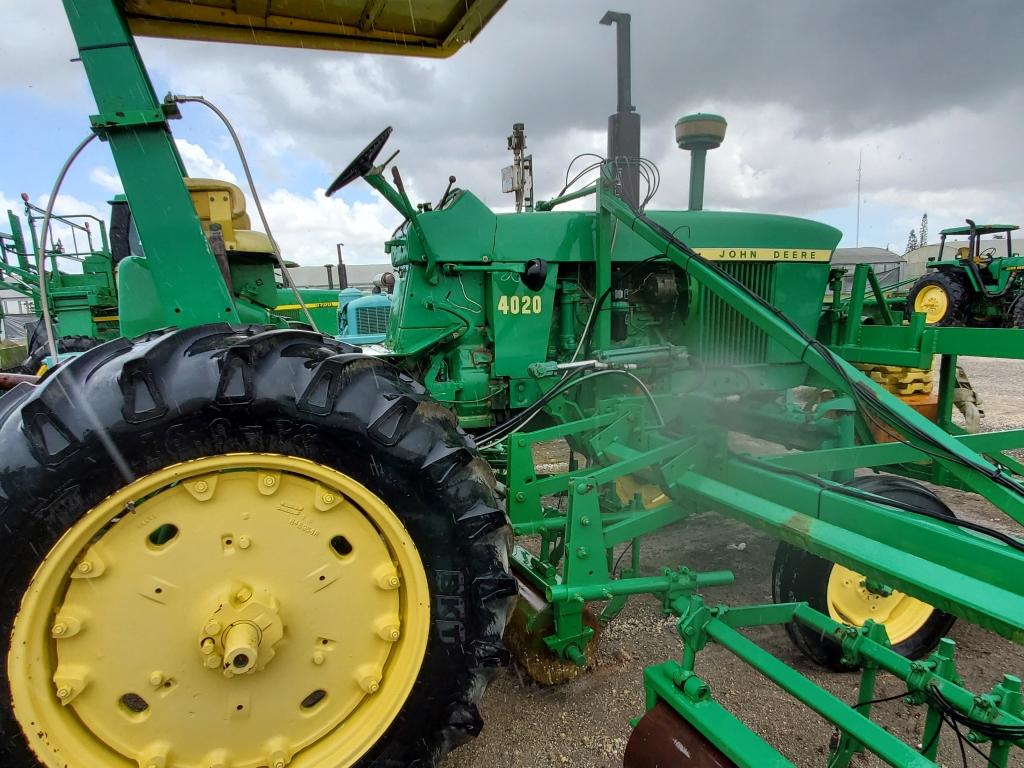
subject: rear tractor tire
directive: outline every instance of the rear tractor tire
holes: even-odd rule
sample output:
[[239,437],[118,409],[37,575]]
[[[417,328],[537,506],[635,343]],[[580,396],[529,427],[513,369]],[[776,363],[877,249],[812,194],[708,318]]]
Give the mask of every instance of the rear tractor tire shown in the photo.
[[906,301],[906,318],[908,322],[917,311],[926,315],[926,324],[930,326],[966,326],[970,322],[971,287],[963,275],[947,271],[933,271],[918,279],[911,288]]
[[1008,321],[1007,326],[1015,328],[1024,328],[1024,293],[1021,293],[1014,301],[1011,306],[1008,315]]
[[[842,623],[860,627],[869,619],[885,625],[893,650],[915,661],[928,655],[949,631],[956,618],[898,590],[887,596],[870,592],[864,584],[864,576],[784,542],[778,546],[773,567],[773,597],[776,602],[807,602],[810,607]],[[909,480],[893,476],[880,475],[855,478],[850,485],[873,494],[916,506],[950,518],[955,516],[947,505],[926,487]],[[829,637],[800,624],[791,623],[786,626],[787,632],[796,647],[813,662],[832,671],[849,671],[854,668],[842,662],[842,647]]]
[[508,571],[509,526],[494,501],[492,475],[450,413],[429,400],[423,388],[389,366],[312,332],[235,328],[221,324],[107,343],[58,367],[38,386],[21,385],[0,398],[0,628],[4,641],[0,704],[0,764],[6,768],[260,768],[428,768],[481,729],[476,701],[506,654],[500,640],[516,589]]

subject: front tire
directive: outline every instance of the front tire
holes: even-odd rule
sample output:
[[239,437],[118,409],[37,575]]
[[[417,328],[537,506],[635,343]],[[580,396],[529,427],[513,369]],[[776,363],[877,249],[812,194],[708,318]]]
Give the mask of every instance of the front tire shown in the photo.
[[22,385],[0,398],[0,628],[5,640],[0,717],[0,765],[11,768],[110,768],[286,765],[290,768],[381,768],[430,765],[481,729],[476,701],[495,668],[506,660],[501,638],[515,587],[507,566],[509,527],[494,502],[491,473],[448,411],[431,402],[422,387],[387,365],[313,333],[209,326],[107,343],[62,365],[37,387]]
[[[773,597],[776,602],[807,602],[810,607],[848,625],[861,626],[868,617],[885,624],[894,650],[910,659],[919,659],[929,654],[955,623],[955,617],[897,591],[886,597],[871,593],[862,585],[864,576],[782,541],[777,550],[773,567]],[[887,475],[873,475],[854,479],[849,485],[878,496],[913,505],[950,518],[954,517],[952,510],[933,493],[922,485],[906,479]],[[787,633],[794,644],[810,661],[833,671],[850,671],[852,667],[842,662],[842,647],[830,637],[798,623],[786,624]]]

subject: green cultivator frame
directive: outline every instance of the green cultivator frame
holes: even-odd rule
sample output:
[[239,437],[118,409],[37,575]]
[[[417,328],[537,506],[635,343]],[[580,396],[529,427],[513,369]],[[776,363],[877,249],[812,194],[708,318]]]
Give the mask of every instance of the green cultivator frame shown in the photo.
[[[975,492],[1004,512],[1010,529],[1024,522],[1024,467],[1005,451],[1024,446],[1024,430],[967,435],[952,421],[957,355],[1024,356],[1016,329],[933,328],[892,315],[869,268],[857,268],[851,301],[823,308],[838,230],[790,216],[702,211],[699,179],[690,211],[648,211],[658,171],[639,155],[639,121],[629,95],[629,15],[606,14],[620,35],[619,103],[593,183],[534,204],[522,125],[516,128],[511,179],[524,213],[496,214],[452,177],[437,206],[411,202],[398,169],[378,161],[391,130],[382,131],[339,175],[328,195],[362,177],[405,219],[386,247],[398,276],[384,343],[352,348],[278,314],[272,253],[226,249],[218,231],[201,223],[168,127],[184,98],[156,99],[129,30],[232,38],[247,27],[265,42],[408,53],[449,53],[474,35],[501,3],[427,2],[413,45],[404,2],[291,3],[277,16],[262,3],[64,1],[99,108],[91,128],[111,146],[142,245],[119,264],[118,312],[124,337],[58,366],[35,387],[24,383],[0,400],[2,550],[12,563],[0,577],[0,619],[9,637],[0,758],[17,768],[359,767],[435,765],[446,750],[478,732],[477,697],[504,653],[500,636],[517,589],[522,595],[507,637],[531,674],[547,683],[568,679],[588,665],[601,629],[636,595],[652,595],[678,620],[683,657],[644,671],[649,713],[639,720],[625,757],[628,768],[701,765],[784,766],[786,759],[717,703],[696,665],[701,649],[715,641],[836,726],[839,734],[824,762],[837,768],[865,749],[893,766],[934,766],[945,726],[1002,768],[1024,736],[1019,679],[1007,675],[986,695],[963,689],[947,632],[956,617],[1024,642],[1024,544],[1019,537],[958,516],[913,477]],[[703,588],[732,583],[733,573],[644,561],[644,539],[710,509],[779,538],[772,606],[708,607]],[[751,642],[740,629],[783,623],[799,650],[824,667],[863,669],[858,701],[847,705]],[[930,367],[941,356],[936,417],[929,419],[874,383],[857,364]],[[903,680],[908,701],[928,708],[920,746],[907,745],[870,720],[879,671]],[[534,449],[557,439],[571,451],[566,471],[540,471]],[[715,117],[703,139],[701,152],[721,141],[725,121]],[[583,197],[595,203],[591,211],[557,210]],[[874,291],[878,316],[864,321]]]

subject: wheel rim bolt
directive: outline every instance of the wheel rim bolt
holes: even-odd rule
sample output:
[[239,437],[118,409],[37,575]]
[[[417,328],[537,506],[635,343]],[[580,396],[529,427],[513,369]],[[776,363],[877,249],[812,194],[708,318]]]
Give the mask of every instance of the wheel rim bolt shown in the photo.
[[59,699],[64,700],[70,698],[71,694],[71,689],[64,687],[57,689],[57,695]]
[[206,667],[210,669],[217,669],[221,666],[223,659],[219,654],[215,654],[207,657],[206,662]]
[[214,639],[208,637],[203,640],[201,644],[201,650],[204,655],[210,655],[215,651],[216,644]]
[[313,654],[312,660],[315,665],[322,665],[326,659],[325,655],[322,652],[318,651]]
[[325,494],[321,497],[324,504],[332,504],[337,500],[333,494]]
[[207,635],[214,636],[220,633],[222,629],[222,625],[217,621],[209,621],[204,630]]
[[88,561],[84,561],[79,564],[78,569],[79,572],[85,574],[91,573],[93,569],[92,563]]
[[205,493],[209,490],[209,486],[208,482],[204,481],[198,481],[195,486],[196,492],[201,493]]
[[253,594],[251,589],[247,587],[243,587],[236,592],[236,597],[239,602],[246,602],[251,598]]
[[162,673],[158,671],[155,671],[150,674],[149,680],[150,684],[154,686],[159,686],[163,684],[165,679]]
[[251,545],[251,538],[244,536],[238,538],[238,544],[239,548],[244,550],[248,549]]
[[66,633],[68,628],[66,624],[62,622],[58,622],[53,626],[52,631],[53,636],[62,636]]
[[366,676],[360,682],[360,686],[365,692],[372,695],[379,691],[380,683],[380,678],[372,676]]
[[268,475],[263,478],[263,482],[264,486],[269,487],[273,487],[276,483],[276,479],[272,476]]

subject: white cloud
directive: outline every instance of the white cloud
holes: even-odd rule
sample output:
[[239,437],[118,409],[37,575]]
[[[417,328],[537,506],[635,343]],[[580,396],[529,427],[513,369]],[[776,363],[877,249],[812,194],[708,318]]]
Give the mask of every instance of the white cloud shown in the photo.
[[89,175],[89,179],[95,184],[105,191],[110,193],[117,194],[123,193],[123,186],[118,175],[105,166],[98,166],[91,169]]
[[191,177],[215,179],[237,184],[238,180],[234,173],[219,159],[211,157],[204,148],[183,138],[176,138],[175,143],[188,171]]
[[274,235],[285,258],[307,265],[335,263],[335,244],[342,241],[345,245],[343,251],[347,263],[375,263],[386,262],[388,257],[383,253],[383,244],[400,221],[398,214],[383,200],[350,203],[340,198],[326,198],[322,187],[307,194],[299,194],[280,188],[261,198]]

